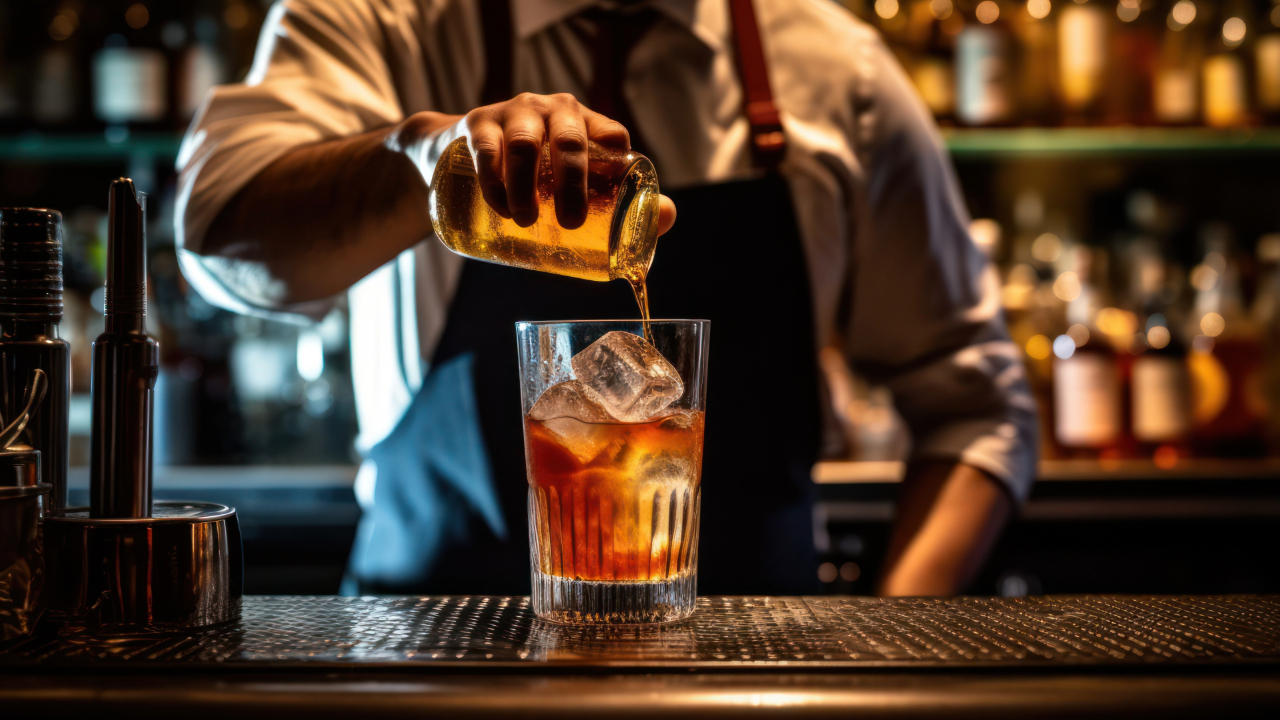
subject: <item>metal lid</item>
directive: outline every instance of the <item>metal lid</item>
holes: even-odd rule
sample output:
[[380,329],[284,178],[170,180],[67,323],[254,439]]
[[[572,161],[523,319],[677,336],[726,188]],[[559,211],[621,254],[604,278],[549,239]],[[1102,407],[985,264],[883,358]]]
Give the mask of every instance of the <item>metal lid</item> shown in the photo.
[[143,518],[91,518],[87,507],[67,508],[60,517],[46,519],[47,522],[118,526],[123,525],[191,524],[225,520],[235,515],[234,508],[217,503],[194,501],[165,500],[153,502],[152,516]]
[[27,487],[33,487],[39,484],[40,466],[40,452],[24,445],[16,445],[0,450],[0,488]]
[[0,208],[0,316],[38,321],[60,322],[63,314],[63,300],[62,215],[56,210],[37,208]]
[[14,498],[48,494],[52,489],[52,484],[40,484],[33,486],[27,486],[9,487],[0,486],[0,501]]

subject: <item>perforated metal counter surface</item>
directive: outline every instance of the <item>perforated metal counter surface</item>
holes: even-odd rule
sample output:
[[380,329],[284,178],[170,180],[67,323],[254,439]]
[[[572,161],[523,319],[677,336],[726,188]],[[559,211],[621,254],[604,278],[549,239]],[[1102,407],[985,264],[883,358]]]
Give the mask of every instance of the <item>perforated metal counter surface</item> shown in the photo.
[[1159,710],[1162,716],[1280,710],[1280,596],[1169,597],[1065,596],[1015,599],[978,598],[885,600],[864,598],[702,597],[693,619],[668,626],[571,628],[536,621],[525,598],[473,597],[371,598],[248,597],[239,623],[194,634],[110,639],[65,638],[47,634],[0,647],[0,707],[59,708],[125,706],[212,716],[237,708],[316,717],[449,709],[451,716],[641,714],[661,708],[686,714],[839,714],[858,707],[863,713],[981,715],[997,708],[1025,714]]

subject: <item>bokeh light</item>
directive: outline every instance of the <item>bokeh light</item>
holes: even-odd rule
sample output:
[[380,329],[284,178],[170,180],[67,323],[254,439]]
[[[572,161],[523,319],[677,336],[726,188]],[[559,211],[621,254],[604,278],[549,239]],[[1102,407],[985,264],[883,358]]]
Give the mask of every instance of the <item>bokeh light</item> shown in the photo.
[[899,4],[898,0],[876,0],[874,7],[876,14],[881,18],[887,20],[896,16],[899,11]]
[[1000,12],[999,6],[991,0],[985,0],[977,6],[975,13],[976,18],[983,24],[990,24],[994,22],[998,19]]
[[1053,285],[1053,291],[1055,296],[1059,299],[1065,302],[1071,302],[1075,300],[1080,296],[1082,288],[1081,283],[1076,273],[1069,271],[1061,274],[1055,281]]
[[1043,360],[1048,358],[1052,352],[1052,343],[1048,337],[1044,335],[1035,335],[1028,340],[1025,347],[1025,350],[1028,356],[1036,360]]
[[1053,349],[1054,355],[1063,360],[1071,358],[1075,351],[1076,346],[1072,338],[1066,335],[1059,335],[1053,342]]
[[1238,17],[1230,17],[1224,23],[1222,29],[1222,33],[1225,44],[1229,47],[1238,47],[1243,41],[1247,30],[1245,21]]
[[1059,237],[1052,233],[1044,233],[1036,238],[1032,245],[1031,250],[1032,256],[1040,262],[1049,263],[1055,262],[1061,256],[1062,250],[1062,243]]
[[1171,342],[1171,334],[1167,327],[1157,325],[1149,329],[1146,336],[1148,344],[1155,349],[1163,349]]
[[1202,318],[1200,324],[1201,331],[1208,337],[1213,338],[1221,334],[1225,328],[1225,320],[1221,315],[1215,312],[1208,312]]
[[137,30],[146,26],[149,21],[149,12],[146,6],[141,3],[135,3],[126,10],[125,19],[130,28]]

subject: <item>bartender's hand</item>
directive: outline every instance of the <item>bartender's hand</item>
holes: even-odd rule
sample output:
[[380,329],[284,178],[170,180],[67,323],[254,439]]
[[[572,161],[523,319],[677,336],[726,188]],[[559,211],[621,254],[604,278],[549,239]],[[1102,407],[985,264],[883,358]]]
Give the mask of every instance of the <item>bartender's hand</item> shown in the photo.
[[[527,228],[538,219],[536,184],[541,146],[549,140],[557,223],[570,230],[584,224],[587,212],[587,149],[590,142],[624,151],[630,148],[629,133],[623,125],[583,106],[571,94],[543,95],[524,93],[511,100],[478,108],[462,116],[422,111],[408,118],[393,131],[391,146],[410,150],[436,131],[457,123],[459,132],[469,138],[483,196],[497,214]],[[677,209],[668,197],[660,197],[659,236],[674,224]]]

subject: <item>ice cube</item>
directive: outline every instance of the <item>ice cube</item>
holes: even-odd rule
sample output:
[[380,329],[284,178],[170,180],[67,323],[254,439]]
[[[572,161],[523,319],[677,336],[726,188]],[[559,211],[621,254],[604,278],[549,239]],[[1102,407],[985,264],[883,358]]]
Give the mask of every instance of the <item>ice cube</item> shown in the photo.
[[676,456],[666,452],[644,456],[637,461],[633,469],[633,478],[635,482],[642,484],[649,484],[668,488],[691,484],[693,477],[693,470],[690,461],[686,458]]
[[617,425],[602,424],[583,422],[571,417],[561,417],[542,421],[543,426],[553,434],[560,445],[574,455],[581,464],[586,465],[597,459],[608,461],[617,454],[624,442],[613,430]]
[[588,396],[581,383],[575,380],[558,383],[545,390],[532,407],[529,414],[532,419],[542,421],[558,418],[572,418],[590,423],[610,422],[612,419],[604,408]]
[[583,464],[589,463],[608,447],[614,436],[600,424],[615,422],[603,408],[587,396],[579,382],[571,380],[556,384],[544,391],[531,409],[529,415],[534,420],[541,421],[542,425],[554,435],[561,446],[568,450]]
[[676,369],[651,345],[641,337],[628,332],[614,331],[606,334],[572,358],[571,363],[575,375],[586,395],[617,420],[625,422],[642,422],[654,416],[680,397],[684,393],[683,383]]

